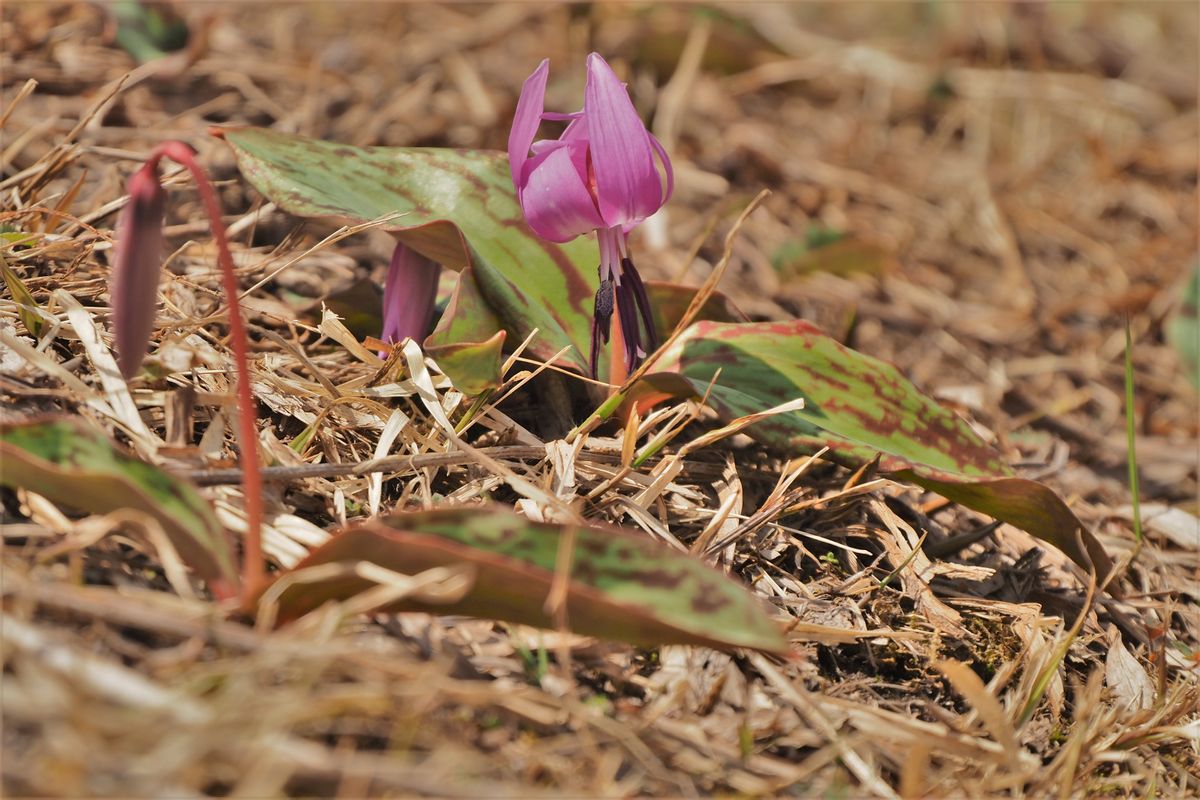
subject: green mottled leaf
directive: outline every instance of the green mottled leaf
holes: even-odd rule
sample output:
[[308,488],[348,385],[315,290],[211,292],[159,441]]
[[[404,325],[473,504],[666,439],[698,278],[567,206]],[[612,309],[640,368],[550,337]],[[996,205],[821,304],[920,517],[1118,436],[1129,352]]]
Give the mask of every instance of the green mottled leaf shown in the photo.
[[849,463],[863,463],[881,453],[880,470],[933,490],[957,502],[1020,527],[1056,546],[1086,569],[1093,563],[1102,579],[1111,568],[1111,562],[1101,546],[1052,490],[1031,480],[1016,478],[997,452],[981,440],[964,421],[920,392],[894,366],[847,348],[806,322],[726,324],[700,321],[683,334],[655,366],[661,374],[650,376],[644,392],[680,393],[678,382],[670,373],[684,377],[692,393],[701,394],[720,370],[708,402],[724,419],[737,419],[803,396],[805,409],[770,417],[751,426],[746,433],[780,449],[811,452],[827,445],[834,457]]
[[[358,148],[255,128],[225,130],[223,136],[234,150],[241,171],[254,186],[283,209],[296,215],[364,222],[398,212],[405,214],[386,227],[410,247],[454,270],[470,266],[475,284],[469,291],[484,301],[510,339],[522,342],[535,327],[540,331],[527,352],[534,358],[550,358],[564,346],[574,345],[563,359],[576,369],[586,370],[590,341],[590,316],[597,283],[598,252],[594,240],[583,236],[563,246],[540,239],[525,224],[511,181],[506,153],[499,152],[426,148]],[[477,321],[467,321],[472,339],[454,339],[454,329],[463,322],[446,313],[437,338],[440,346],[484,340]]]
[[122,509],[134,509],[156,519],[184,562],[209,582],[214,593],[223,596],[232,595],[238,580],[228,541],[212,509],[190,484],[116,449],[102,433],[71,419],[49,419],[18,423],[0,423],[0,485],[30,490],[66,507],[99,515]]
[[476,395],[495,385],[500,373],[502,348],[507,334],[500,320],[488,305],[479,287],[472,266],[462,270],[448,305],[436,329],[425,341],[426,351],[451,378],[457,388],[468,395]]
[[782,322],[735,324],[701,322],[692,326],[665,355],[657,369],[677,372],[702,389],[720,368],[721,377],[713,391],[714,406],[738,418],[803,396],[807,408],[758,423],[754,429],[777,440],[816,448],[834,441],[855,460],[864,460],[881,451],[883,469],[899,469],[917,463],[927,470],[979,476],[1005,475],[1010,473],[999,454],[980,440],[962,420],[916,390],[893,366],[848,349],[807,322]]
[[1200,263],[1192,268],[1190,278],[1181,293],[1180,301],[1167,323],[1166,328],[1167,337],[1178,354],[1183,371],[1188,376],[1195,387],[1200,391]]
[[[741,647],[781,653],[787,650],[786,640],[755,597],[737,583],[686,554],[616,527],[576,527],[567,596],[567,625],[572,632],[641,645],[692,643],[722,648]],[[442,606],[404,600],[390,609],[477,616],[551,628],[556,624],[545,609],[567,526],[535,522],[501,507],[470,507],[395,514],[344,530],[302,562],[296,570],[323,564],[367,561],[407,575],[442,566],[469,564],[475,569],[474,585],[461,600]],[[372,586],[366,580],[351,576],[315,583],[294,584],[279,596],[279,620],[289,621],[331,600],[344,599]]]

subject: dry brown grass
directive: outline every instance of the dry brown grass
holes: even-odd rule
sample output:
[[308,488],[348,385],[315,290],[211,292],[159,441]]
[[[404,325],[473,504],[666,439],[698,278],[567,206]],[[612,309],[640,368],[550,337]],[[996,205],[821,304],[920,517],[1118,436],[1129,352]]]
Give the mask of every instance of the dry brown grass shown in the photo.
[[[277,213],[242,182],[224,145],[203,135],[209,123],[244,122],[359,144],[501,147],[521,79],[546,55],[563,71],[597,48],[628,68],[633,94],[675,156],[680,188],[666,215],[641,233],[642,268],[655,277],[704,278],[739,200],[767,186],[775,193],[745,226],[723,286],[752,316],[811,318],[862,350],[894,361],[920,385],[972,418],[1025,472],[1056,487],[1120,561],[1132,552],[1122,413],[1122,315],[1132,316],[1144,497],[1196,518],[1197,402],[1160,330],[1197,245],[1196,9],[1191,4],[731,6],[715,17],[675,6],[196,5],[187,12],[202,41],[190,55],[139,67],[107,41],[103,12],[90,4],[5,4],[0,223],[37,238],[1,252],[46,312],[41,341],[28,337],[7,289],[0,298],[0,389],[6,417],[74,413],[129,443],[130,419],[117,419],[125,391],[141,415],[141,455],[206,482],[225,523],[237,530],[242,499],[222,469],[233,466],[225,328],[212,249],[188,182],[173,180],[155,379],[104,387],[96,369],[106,350],[82,346],[91,329],[106,342],[109,249],[124,179],[156,141],[179,137],[196,146],[219,180],[245,288],[293,262],[249,295],[262,442],[279,466],[370,460],[395,408],[411,419],[389,451],[446,455],[417,469],[272,482],[267,551],[286,566],[338,524],[370,512],[492,497],[537,515],[547,510],[450,445],[422,406],[403,392],[371,393],[379,369],[319,318],[320,300],[387,264],[388,238],[376,231],[328,241],[331,230]],[[621,430],[591,437],[572,462],[522,387],[468,434],[506,469],[603,518],[703,552],[753,586],[790,628],[796,654],[786,663],[689,647],[644,650],[483,621],[414,616],[347,617],[334,607],[269,636],[225,619],[201,588],[172,572],[172,555],[131,536],[119,519],[74,516],[27,492],[3,492],[3,781],[7,795],[104,796],[791,794],[833,796],[1180,796],[1200,794],[1200,546],[1194,529],[1150,520],[1146,543],[1121,580],[1128,596],[1085,606],[1086,584],[1063,557],[1009,526],[972,538],[989,520],[900,484],[866,479],[819,460],[789,462],[736,438],[620,476]],[[850,274],[775,269],[771,257],[815,225],[845,231],[881,256],[882,269]],[[714,213],[718,229],[693,263],[683,257]],[[671,424],[670,408],[641,422],[646,436]],[[287,445],[318,418],[317,434],[298,453]],[[516,361],[507,376],[517,386],[535,365]],[[784,504],[771,494],[797,468]],[[674,444],[704,431],[705,416]],[[463,399],[440,385],[448,407]]]

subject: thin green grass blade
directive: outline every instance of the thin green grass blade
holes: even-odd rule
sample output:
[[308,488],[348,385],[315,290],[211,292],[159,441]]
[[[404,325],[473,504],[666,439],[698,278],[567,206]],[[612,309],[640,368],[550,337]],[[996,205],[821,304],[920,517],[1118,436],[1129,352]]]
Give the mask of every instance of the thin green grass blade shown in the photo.
[[1125,319],[1124,381],[1125,395],[1125,408],[1127,443],[1127,464],[1131,497],[1132,521],[1136,544],[1140,547],[1143,541],[1142,519],[1140,509],[1140,495],[1136,451],[1136,422],[1134,377],[1132,359],[1132,337],[1129,320]]

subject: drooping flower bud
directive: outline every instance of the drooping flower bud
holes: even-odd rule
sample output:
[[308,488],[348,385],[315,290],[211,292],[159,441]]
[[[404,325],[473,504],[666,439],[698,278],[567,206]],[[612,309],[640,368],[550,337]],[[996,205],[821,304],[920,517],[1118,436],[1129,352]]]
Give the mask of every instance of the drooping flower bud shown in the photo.
[[[149,156],[144,166],[131,177],[128,186],[130,198],[118,221],[111,294],[112,317],[120,370],[127,380],[139,369],[150,339],[154,319],[163,248],[163,227],[166,193],[160,182],[158,164],[165,158],[178,163],[190,171],[211,229],[222,279],[222,287],[228,307],[229,337],[236,375],[237,417],[237,436],[242,468],[242,491],[245,498],[246,528],[241,591],[244,604],[257,597],[266,580],[262,549],[261,524],[264,510],[255,403],[250,381],[249,341],[239,302],[240,289],[224,227],[219,199],[210,181],[191,148],[181,141],[163,141]],[[212,583],[213,592],[219,596],[229,595],[234,587],[224,575]]]
[[441,268],[439,264],[414,251],[402,243],[397,243],[391,259],[385,285],[383,301],[383,326],[380,338],[387,343],[399,342],[409,338],[419,341],[426,335],[432,320]]
[[111,290],[112,321],[120,371],[127,380],[136,374],[144,358],[151,336],[156,311],[158,279],[162,263],[163,229],[166,193],[159,180],[157,164],[147,163],[132,176],[128,183],[129,201],[123,209],[117,226]]

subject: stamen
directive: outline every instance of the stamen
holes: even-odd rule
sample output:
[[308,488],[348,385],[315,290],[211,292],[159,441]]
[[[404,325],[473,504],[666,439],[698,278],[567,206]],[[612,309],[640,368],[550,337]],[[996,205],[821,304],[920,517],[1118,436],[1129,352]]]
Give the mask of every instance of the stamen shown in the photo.
[[599,379],[598,370],[600,351],[602,346],[598,320],[594,318],[592,322],[591,341],[589,364],[590,368],[590,374],[593,379]]
[[595,299],[594,314],[596,319],[601,325],[603,333],[603,342],[608,343],[610,335],[610,322],[613,312],[614,303],[613,290],[613,281],[605,280],[600,283]]
[[644,353],[641,347],[641,338],[638,322],[638,312],[635,306],[635,294],[630,282],[625,282],[617,287],[617,310],[621,327],[627,367],[630,373],[640,365],[639,353]]
[[601,228],[597,230],[597,238],[600,254],[600,280],[612,280],[615,286],[620,284],[620,267],[621,263],[620,248],[620,228]]
[[631,284],[638,311],[645,329],[649,350],[652,351],[658,347],[659,342],[649,299],[644,284],[631,259],[627,257],[622,259],[622,276],[627,279],[627,283]]
[[598,378],[598,366],[601,343],[607,344],[610,339],[614,300],[614,284],[612,280],[602,278],[595,297],[592,327],[590,362],[591,373],[593,378]]

